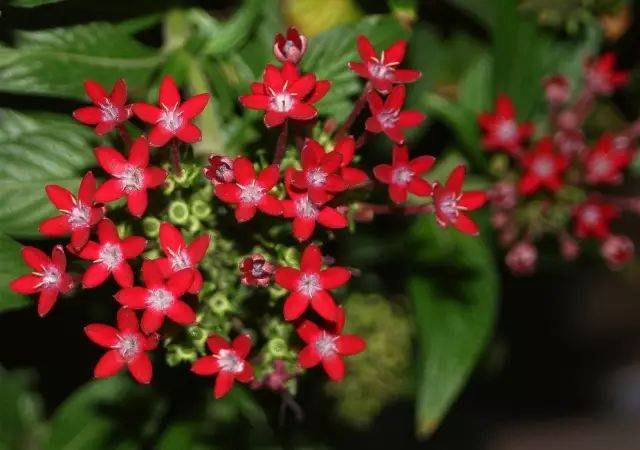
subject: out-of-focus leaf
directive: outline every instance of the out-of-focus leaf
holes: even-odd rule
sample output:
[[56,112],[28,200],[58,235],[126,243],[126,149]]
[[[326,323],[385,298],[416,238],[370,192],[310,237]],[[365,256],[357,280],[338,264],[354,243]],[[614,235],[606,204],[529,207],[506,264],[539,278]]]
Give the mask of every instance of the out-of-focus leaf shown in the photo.
[[464,73],[460,81],[458,88],[458,97],[460,105],[477,115],[478,114],[491,108],[492,106],[491,90],[492,82],[492,69],[493,59],[488,55],[484,55]]
[[444,230],[438,229],[431,217],[425,217],[416,223],[413,233],[416,248],[415,275],[410,279],[409,290],[413,305],[418,332],[420,358],[416,407],[416,431],[419,436],[427,437],[435,430],[463,387],[487,342],[491,334],[495,320],[498,295],[498,277],[491,250],[481,238],[466,236],[452,229]]
[[41,398],[30,389],[31,377],[29,373],[19,371],[9,372],[0,367],[0,398],[2,402],[0,409],[0,450],[27,450],[40,448],[45,426],[42,422],[42,409]]
[[203,447],[197,445],[196,431],[196,427],[193,423],[185,422],[180,422],[173,424],[166,429],[160,438],[156,446],[156,450],[181,450],[185,449],[196,450],[203,448]]
[[314,36],[338,26],[348,23],[354,22],[362,17],[362,12],[358,5],[356,0],[284,0],[281,2],[283,14],[286,18],[288,23],[295,25],[300,31],[308,36]]
[[91,130],[76,123],[64,116],[49,114],[25,114],[6,109],[0,109],[0,199],[0,231],[13,236],[28,237],[38,237],[37,226],[42,219],[52,215],[56,212],[46,197],[43,185],[52,183],[75,189],[79,183],[80,172],[93,164],[92,143],[95,139]]
[[26,306],[30,303],[27,297],[15,293],[9,289],[9,285],[10,281],[23,274],[29,273],[29,270],[23,262],[20,253],[21,245],[17,242],[0,232],[0,312],[16,309]]
[[410,24],[417,19],[418,15],[419,4],[417,0],[386,0],[392,13],[397,17],[399,21],[403,23]]
[[451,3],[478,21],[482,25],[487,28],[492,28],[495,18],[495,7],[490,0],[447,0]]
[[17,7],[28,8],[32,8],[40,6],[45,5],[61,2],[65,0],[11,0],[9,4],[12,6]]

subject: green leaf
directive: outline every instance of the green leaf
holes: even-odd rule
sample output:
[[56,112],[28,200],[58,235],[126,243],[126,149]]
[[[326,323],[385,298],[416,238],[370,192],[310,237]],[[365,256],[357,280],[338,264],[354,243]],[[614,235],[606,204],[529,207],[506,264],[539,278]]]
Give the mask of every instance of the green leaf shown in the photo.
[[435,430],[463,387],[491,335],[495,320],[498,295],[498,276],[490,247],[480,238],[463,235],[453,229],[441,230],[436,226],[432,217],[425,217],[416,223],[413,233],[417,255],[415,262],[415,275],[410,279],[409,290],[413,305],[418,332],[419,350],[419,362],[418,389],[416,403],[416,428],[418,436],[427,437]]
[[20,251],[22,245],[0,232],[0,312],[21,308],[30,304],[29,299],[22,295],[15,293],[9,289],[9,285],[10,281],[30,271],[23,262]]
[[102,22],[97,22],[75,26],[17,33],[15,49],[0,44],[0,91],[32,95],[37,94],[51,96],[86,99],[82,83],[88,79],[92,79],[109,88],[119,78],[125,78],[132,96],[140,96],[145,92],[149,79],[154,71],[163,60],[164,56],[134,39],[128,23],[121,26]]
[[30,373],[19,371],[9,372],[0,367],[0,397],[2,404],[0,411],[0,450],[25,450],[41,448],[40,444],[43,438],[44,426],[42,419],[42,402],[38,395],[30,389],[32,378]]
[[25,114],[6,109],[0,109],[0,178],[0,196],[3,200],[0,204],[0,232],[19,237],[38,237],[37,226],[42,219],[54,215],[56,211],[46,197],[44,189],[45,184],[58,184],[75,190],[79,183],[79,173],[94,163],[92,150],[95,139],[91,129],[78,124],[68,117],[50,114]]
[[28,8],[32,8],[40,6],[45,5],[61,2],[65,0],[12,0],[10,3],[11,6],[17,7]]

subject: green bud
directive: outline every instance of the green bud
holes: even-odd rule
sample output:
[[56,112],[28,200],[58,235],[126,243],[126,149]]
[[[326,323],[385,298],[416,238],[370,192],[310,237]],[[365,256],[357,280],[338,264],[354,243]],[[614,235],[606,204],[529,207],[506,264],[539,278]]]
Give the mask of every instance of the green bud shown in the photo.
[[203,200],[197,199],[192,200],[190,209],[193,216],[199,219],[205,219],[211,216],[212,210],[208,203]]
[[168,211],[169,220],[174,224],[183,225],[187,223],[189,219],[189,209],[187,204],[183,201],[179,200],[175,200],[169,204]]
[[149,216],[142,219],[142,225],[144,233],[147,237],[153,238],[157,237],[159,233],[160,223],[158,219],[154,217]]
[[169,346],[166,357],[168,365],[174,366],[182,362],[192,362],[196,360],[198,356],[194,348],[189,348],[178,345],[173,345]]
[[489,170],[491,174],[499,178],[501,178],[505,175],[509,168],[510,161],[508,156],[504,154],[496,154],[491,157],[489,165]]
[[144,258],[149,259],[156,259],[160,257],[161,257],[160,252],[158,249],[152,249],[143,253]]
[[273,338],[268,341],[267,346],[267,352],[274,358],[281,358],[288,354],[288,349],[287,344],[285,340],[281,338]]
[[190,233],[195,234],[199,232],[202,228],[202,224],[199,219],[193,216],[190,216],[188,221],[187,228],[187,229]]
[[282,258],[286,266],[298,267],[299,253],[295,247],[287,247],[282,253]]
[[117,225],[117,229],[118,235],[122,238],[126,237],[131,235],[132,232],[130,223],[123,222]]
[[232,306],[230,302],[227,297],[222,294],[218,293],[213,296],[208,302],[209,306],[214,313],[218,315],[224,315],[232,309]]
[[174,191],[176,187],[176,183],[175,182],[171,177],[168,177],[165,181],[164,185],[163,192],[165,195],[169,195]]

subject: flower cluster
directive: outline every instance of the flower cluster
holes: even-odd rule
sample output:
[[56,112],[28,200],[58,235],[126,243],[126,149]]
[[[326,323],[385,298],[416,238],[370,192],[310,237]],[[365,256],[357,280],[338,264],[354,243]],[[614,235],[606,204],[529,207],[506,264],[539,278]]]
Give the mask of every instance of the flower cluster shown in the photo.
[[[572,93],[569,79],[562,75],[553,75],[544,80],[543,87],[548,109],[548,123],[540,127],[545,133],[534,136],[534,125],[528,122],[518,123],[514,106],[506,95],[498,96],[494,113],[483,113],[477,118],[483,133],[483,145],[486,150],[504,153],[493,157],[492,165],[500,179],[489,192],[493,226],[500,231],[500,243],[509,249],[506,256],[506,264],[515,274],[530,274],[535,270],[538,254],[535,243],[547,235],[555,235],[562,256],[569,261],[575,259],[580,253],[579,241],[594,240],[599,242],[601,255],[610,267],[618,268],[633,257],[634,246],[629,237],[612,233],[611,224],[625,211],[640,213],[640,203],[632,198],[624,198],[610,194],[611,188],[622,183],[627,169],[636,154],[635,142],[640,130],[637,122],[617,133],[603,132],[592,144],[587,140],[583,126],[598,98],[611,95],[615,90],[626,83],[629,74],[615,69],[615,54],[606,53],[598,58],[591,58],[585,64],[583,74],[583,87],[578,93]],[[513,164],[505,164],[507,156]]]

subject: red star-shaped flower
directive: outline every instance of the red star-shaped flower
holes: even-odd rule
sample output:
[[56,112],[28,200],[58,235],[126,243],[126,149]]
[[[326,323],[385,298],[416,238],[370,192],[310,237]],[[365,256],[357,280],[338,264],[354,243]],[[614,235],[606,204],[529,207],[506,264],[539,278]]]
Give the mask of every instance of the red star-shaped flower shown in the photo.
[[484,134],[482,142],[484,147],[488,150],[501,150],[513,155],[517,154],[522,148],[523,143],[527,141],[532,134],[534,130],[533,124],[528,122],[520,124],[517,122],[515,109],[509,97],[503,94],[498,96],[494,114],[488,113],[483,113],[478,116],[478,121],[482,129]]
[[587,200],[576,207],[574,211],[574,232],[577,237],[581,238],[594,237],[598,239],[603,239],[610,235],[610,223],[619,216],[619,211],[615,206],[604,202],[594,197]]
[[292,292],[285,301],[283,311],[285,320],[290,321],[299,318],[306,310],[310,304],[315,311],[326,320],[336,321],[337,307],[333,298],[328,291],[339,287],[347,283],[351,277],[351,273],[348,269],[341,267],[330,267],[322,270],[322,255],[320,249],[315,244],[309,244],[303,252],[299,270],[292,267],[280,267],[276,270],[275,277],[276,284]]
[[99,360],[94,370],[94,377],[99,378],[107,378],[115,375],[126,366],[133,377],[138,383],[147,384],[151,381],[153,371],[151,361],[147,352],[157,349],[158,339],[156,335],[147,336],[140,332],[138,320],[134,311],[127,308],[119,308],[117,315],[117,328],[103,324],[91,324],[85,327],[84,331],[88,338],[97,345],[109,349]]
[[307,45],[307,38],[303,35],[299,33],[295,27],[289,27],[284,37],[281,33],[276,33],[273,49],[274,54],[277,59],[282,62],[288,61],[293,64],[298,64],[306,51]]
[[193,239],[191,243],[187,245],[184,238],[179,230],[169,223],[164,222],[160,225],[159,234],[160,246],[165,254],[166,258],[161,258],[154,261],[165,278],[185,269],[190,269],[193,273],[193,281],[188,291],[190,293],[195,294],[199,292],[203,283],[202,273],[196,268],[206,254],[210,243],[210,237],[207,233]]
[[251,254],[242,260],[239,268],[241,272],[241,283],[250,286],[258,286],[263,287],[267,286],[271,283],[271,279],[275,270],[275,266],[269,262],[261,254]]
[[562,176],[567,166],[568,162],[567,158],[563,155],[557,154],[554,150],[552,140],[547,137],[537,142],[534,149],[522,155],[521,162],[525,172],[518,184],[519,190],[522,194],[530,195],[536,192],[542,188],[546,188],[552,191],[558,190],[562,185]]
[[39,227],[40,232],[46,236],[57,237],[71,235],[71,245],[76,250],[80,250],[88,241],[91,228],[101,220],[104,214],[104,208],[94,204],[96,184],[92,172],[87,172],[82,179],[79,188],[77,197],[73,196],[67,189],[57,185],[47,185],[45,189],[48,197],[55,207],[59,209],[62,214],[58,216],[44,220]]
[[307,192],[310,199],[317,204],[322,204],[329,200],[337,193],[345,190],[348,186],[338,174],[341,167],[342,157],[341,153],[335,152],[325,153],[324,148],[315,140],[308,138],[305,142],[304,146],[301,152],[301,160],[302,170],[293,172],[291,179],[292,185],[297,189],[302,190]]
[[63,247],[59,245],[54,247],[50,258],[42,251],[34,247],[23,247],[22,252],[23,259],[28,266],[34,270],[31,274],[21,276],[10,282],[10,289],[18,294],[29,295],[39,293],[37,312],[42,317],[48,313],[56,303],[59,293],[65,293],[71,290],[73,286],[72,276],[65,272],[66,268],[66,258]]
[[121,239],[118,234],[116,226],[108,219],[103,219],[97,227],[98,242],[89,241],[77,254],[82,259],[93,261],[83,275],[82,282],[84,288],[92,288],[102,284],[111,273],[116,281],[121,287],[131,287],[133,283],[133,272],[127,260],[137,257],[145,250],[146,241],[143,237],[131,236]]
[[586,182],[593,185],[600,184],[616,184],[622,182],[622,172],[627,165],[633,160],[633,154],[630,148],[626,148],[616,149],[614,145],[614,139],[611,134],[605,133],[598,140],[590,151],[584,156],[585,176]]
[[206,376],[213,375],[217,375],[213,394],[216,398],[220,398],[227,394],[232,388],[236,380],[242,383],[248,383],[252,381],[254,376],[254,372],[252,367],[246,359],[251,349],[252,343],[249,335],[244,334],[235,338],[231,344],[222,337],[218,335],[213,335],[207,339],[207,346],[213,355],[203,356],[193,363],[191,370],[198,375]]
[[393,148],[392,165],[382,164],[374,167],[374,175],[381,182],[389,185],[388,189],[390,198],[396,203],[401,203],[406,201],[408,192],[418,196],[429,196],[432,192],[432,187],[430,183],[422,178],[422,174],[426,173],[435,163],[435,158],[432,156],[421,156],[409,161],[409,149],[405,146],[397,146]]
[[100,84],[90,80],[84,83],[85,90],[88,96],[95,106],[85,107],[81,107],[73,112],[73,117],[81,123],[89,125],[95,125],[95,134],[102,135],[113,130],[118,125],[128,120],[131,115],[131,105],[126,105],[127,97],[127,90],[125,81],[122,78],[116,81],[110,94],[108,95]]
[[166,315],[175,322],[182,325],[189,325],[195,322],[196,318],[195,312],[181,298],[188,290],[193,282],[193,271],[189,269],[182,270],[172,275],[165,281],[155,261],[144,261],[142,268],[142,278],[146,287],[133,287],[121,289],[114,297],[120,303],[133,309],[144,309],[141,323],[142,329],[145,333],[155,332],[162,326]]
[[465,174],[465,167],[461,164],[453,170],[444,186],[435,183],[433,195],[436,221],[440,226],[445,227],[450,225],[463,233],[474,235],[479,234],[479,229],[476,223],[469,218],[465,212],[477,209],[483,206],[487,199],[486,193],[479,191],[472,191],[462,192]]
[[351,136],[346,136],[336,142],[332,151],[341,155],[342,159],[338,175],[341,177],[349,189],[360,185],[369,180],[368,175],[362,170],[350,166],[353,160],[355,153],[355,139]]
[[235,183],[220,183],[215,188],[215,195],[224,202],[237,205],[235,213],[236,219],[241,223],[254,217],[256,209],[260,209],[263,213],[275,216],[282,214],[282,207],[279,199],[268,192],[277,184],[280,175],[278,165],[268,166],[257,175],[251,161],[245,157],[237,157],[233,164]]
[[411,110],[402,110],[405,99],[406,91],[404,86],[400,85],[393,88],[387,98],[383,101],[379,94],[373,91],[368,94],[367,99],[372,116],[367,119],[365,123],[366,130],[373,133],[378,133],[383,132],[392,140],[398,144],[403,144],[405,139],[404,129],[414,127],[420,124],[426,117],[422,112]]
[[194,96],[182,103],[179,91],[172,77],[168,75],[163,78],[160,86],[158,100],[159,106],[142,103],[133,104],[133,111],[141,120],[154,126],[148,134],[149,143],[155,147],[161,147],[167,144],[174,137],[185,143],[190,144],[200,141],[201,137],[201,130],[191,121],[203,111],[209,101],[209,94],[205,93]]
[[588,59],[585,65],[585,80],[590,89],[595,93],[601,95],[610,95],[618,88],[625,85],[628,81],[630,74],[626,71],[615,71],[616,59],[616,55],[611,52],[607,52],[597,58],[593,59]]
[[421,77],[421,71],[410,69],[397,69],[404,59],[407,43],[405,40],[399,40],[383,51],[379,57],[370,41],[363,35],[357,37],[357,46],[362,62],[349,62],[348,66],[351,71],[364,78],[370,80],[373,87],[382,94],[387,94],[392,88],[394,84],[402,84],[414,82]]
[[308,74],[301,76],[296,66],[287,60],[280,70],[272,65],[267,65],[264,72],[262,83],[252,83],[251,88],[252,93],[241,96],[239,100],[245,108],[265,111],[264,122],[266,127],[272,127],[280,125],[287,119],[308,120],[315,118],[318,114],[313,104],[325,96],[331,86],[327,80],[316,81],[315,74]]
[[127,198],[127,207],[130,213],[137,217],[141,217],[146,210],[148,202],[147,189],[156,188],[163,184],[167,175],[164,169],[157,167],[149,166],[149,149],[147,141],[143,136],[135,140],[131,147],[128,160],[118,151],[110,147],[99,147],[95,149],[96,158],[101,167],[109,174],[113,176],[98,188],[95,195],[96,200],[100,202],[111,202],[119,199],[124,196]]

